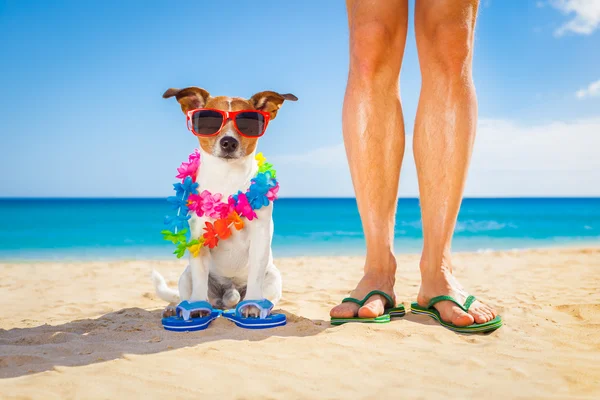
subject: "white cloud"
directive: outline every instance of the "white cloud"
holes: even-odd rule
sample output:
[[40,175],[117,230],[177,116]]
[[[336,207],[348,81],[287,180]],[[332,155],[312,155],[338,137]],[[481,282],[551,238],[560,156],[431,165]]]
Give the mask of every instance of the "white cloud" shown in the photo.
[[576,97],[580,99],[582,99],[588,97],[599,97],[600,95],[600,80],[599,80],[589,84],[586,88],[581,89],[576,92]]
[[[568,122],[554,122],[532,126],[523,126],[509,120],[480,119],[479,127],[466,192],[466,196],[600,196],[600,117]],[[353,190],[345,156],[343,144],[320,148],[307,153],[280,157],[275,160],[284,196],[311,196],[318,197],[353,196]],[[412,152],[411,136],[407,136],[407,150],[405,155],[400,187],[401,196],[417,197],[418,191],[416,173]]]
[[548,3],[565,14],[570,16],[574,14],[571,19],[561,26],[555,31],[555,35],[560,37],[569,32],[577,34],[589,35],[597,29],[600,24],[600,0],[553,0]]

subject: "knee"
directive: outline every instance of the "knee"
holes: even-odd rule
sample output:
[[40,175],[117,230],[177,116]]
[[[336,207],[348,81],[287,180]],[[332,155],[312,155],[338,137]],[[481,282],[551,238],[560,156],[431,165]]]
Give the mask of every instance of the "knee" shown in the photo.
[[427,58],[426,63],[435,66],[437,71],[440,71],[450,77],[463,77],[471,75],[471,69],[473,49],[474,27],[474,23],[471,19],[441,18],[434,21],[425,22],[424,36],[423,41],[427,47]]
[[350,39],[350,66],[351,74],[357,78],[363,80],[371,80],[385,72],[394,72],[396,63],[399,72],[401,60],[401,54],[396,59],[390,56],[391,50],[394,46],[397,33],[385,24],[380,22],[375,21],[362,24],[352,27]]

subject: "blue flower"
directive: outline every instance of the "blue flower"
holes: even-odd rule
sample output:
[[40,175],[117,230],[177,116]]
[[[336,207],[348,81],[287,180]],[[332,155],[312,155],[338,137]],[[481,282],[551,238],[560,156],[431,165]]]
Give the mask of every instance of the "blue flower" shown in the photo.
[[272,178],[271,174],[268,170],[267,172],[260,173],[251,181],[252,185],[256,185],[258,190],[265,193],[271,188],[275,187],[277,185],[277,181],[273,178]]
[[178,182],[173,184],[173,187],[176,192],[176,197],[181,198],[182,198],[185,192],[181,183]]
[[257,184],[253,183],[250,187],[246,195],[251,206],[253,210],[259,209],[269,204],[269,200],[267,197],[268,188],[261,186]]
[[171,196],[167,198],[167,200],[171,205],[172,209],[176,210],[180,210],[180,213],[187,214],[188,212],[187,201],[176,196]]
[[198,192],[197,190],[199,186],[199,184],[194,182],[190,176],[187,176],[182,184],[183,187],[185,191],[189,194],[197,194]]
[[176,192],[176,196],[186,201],[189,194],[197,194],[197,191],[199,184],[194,182],[190,176],[187,176],[182,183],[177,183],[173,184],[174,189]]
[[259,209],[269,204],[269,200],[267,195],[270,189],[277,185],[277,181],[272,178],[270,171],[266,171],[258,174],[255,178],[251,180],[251,184],[249,189],[247,193],[248,200],[250,204],[253,209]]
[[188,220],[192,217],[184,214],[180,214],[179,216],[173,216],[175,217],[167,216],[166,216],[164,220],[164,224],[168,226],[170,230],[174,231],[176,229],[186,229],[189,227]]

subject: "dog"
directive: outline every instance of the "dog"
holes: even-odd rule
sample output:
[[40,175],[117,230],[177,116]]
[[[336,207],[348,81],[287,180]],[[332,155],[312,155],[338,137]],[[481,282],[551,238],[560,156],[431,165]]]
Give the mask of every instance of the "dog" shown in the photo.
[[[232,236],[226,240],[220,241],[216,248],[203,247],[197,257],[190,256],[189,263],[180,277],[177,290],[170,288],[158,272],[153,270],[152,277],[157,295],[162,299],[171,303],[163,312],[163,317],[176,315],[174,305],[184,300],[193,301],[209,301],[214,308],[225,309],[233,308],[242,300],[254,300],[267,299],[276,305],[282,297],[282,277],[273,260],[271,245],[274,228],[272,217],[274,203],[270,202],[268,206],[256,210],[257,218],[251,221],[246,221],[243,230],[232,229]],[[207,190],[213,193],[221,193],[225,199],[239,191],[245,192],[258,170],[255,156],[258,138],[240,135],[234,122],[228,118],[217,135],[208,137],[198,136],[201,161],[196,180],[199,185],[199,191]],[[205,109],[228,111],[257,110],[268,114],[267,123],[275,118],[284,101],[298,101],[294,94],[281,94],[271,91],[265,91],[255,94],[249,99],[221,96],[212,97],[204,88],[188,87],[183,89],[168,89],[162,96],[166,99],[175,97],[186,116],[190,110]],[[190,212],[191,217],[189,221],[191,238],[199,238],[208,218],[198,216],[195,212]],[[245,317],[258,317],[261,311],[250,304],[241,311]],[[196,312],[192,317],[205,316],[205,312]]]

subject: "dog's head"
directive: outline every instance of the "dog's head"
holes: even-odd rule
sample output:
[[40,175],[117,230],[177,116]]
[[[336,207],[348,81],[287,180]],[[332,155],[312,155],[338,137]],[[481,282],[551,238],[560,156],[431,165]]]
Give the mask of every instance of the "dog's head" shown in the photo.
[[[268,113],[271,120],[275,118],[279,109],[285,100],[296,101],[297,97],[292,94],[281,94],[271,91],[266,91],[255,94],[250,99],[236,98],[221,96],[213,97],[204,89],[197,87],[189,87],[182,89],[169,89],[163,94],[163,98],[175,97],[180,104],[183,113],[187,115],[188,111],[201,108],[226,111],[258,110]],[[254,152],[257,144],[258,138],[242,136],[236,129],[233,120],[228,120],[216,136],[198,137],[201,148],[208,153],[224,159],[236,159],[244,157]]]

